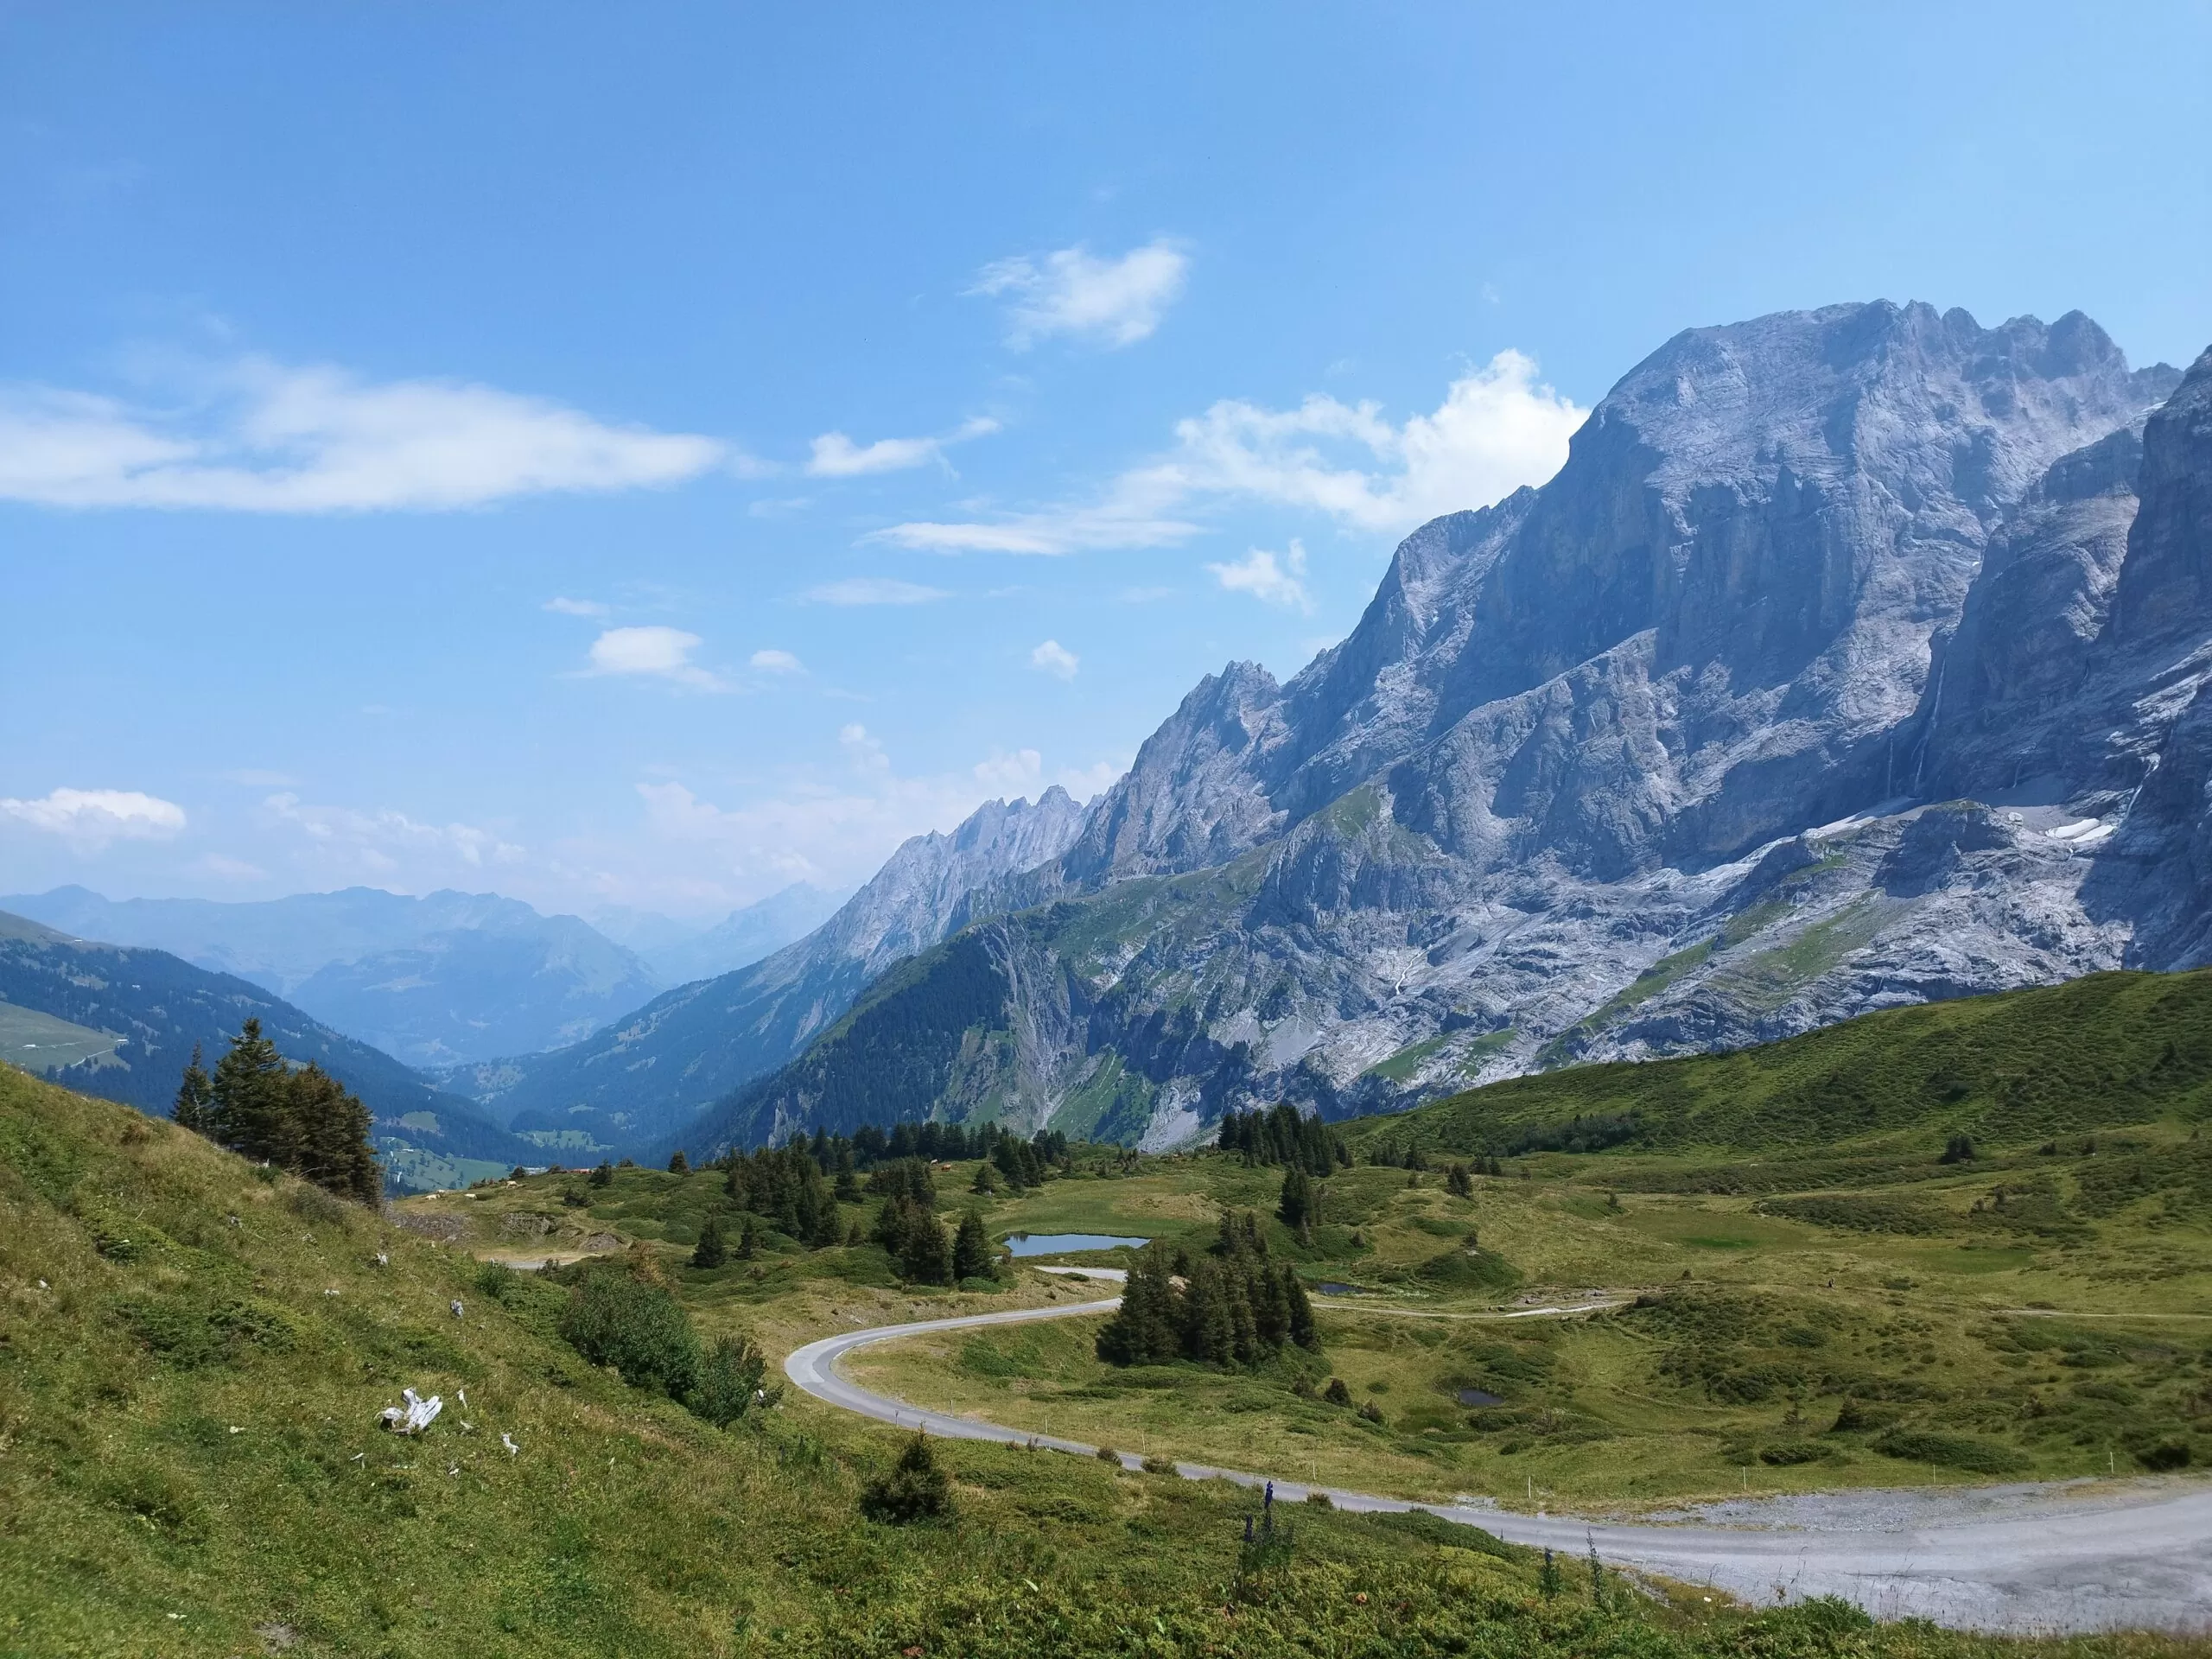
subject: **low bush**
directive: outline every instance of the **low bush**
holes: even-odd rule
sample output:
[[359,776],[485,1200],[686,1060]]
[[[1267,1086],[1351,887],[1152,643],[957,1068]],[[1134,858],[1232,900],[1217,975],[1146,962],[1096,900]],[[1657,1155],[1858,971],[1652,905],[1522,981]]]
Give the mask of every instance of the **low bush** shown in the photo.
[[860,1511],[865,1518],[885,1524],[901,1525],[945,1519],[952,1514],[953,1506],[949,1478],[937,1463],[925,1436],[918,1433],[906,1446],[890,1473],[866,1482],[860,1498]]
[[2026,1459],[2006,1446],[1975,1438],[1923,1430],[1893,1429],[1872,1443],[1873,1449],[1888,1457],[1981,1473],[1999,1474],[2014,1472],[2026,1466]]

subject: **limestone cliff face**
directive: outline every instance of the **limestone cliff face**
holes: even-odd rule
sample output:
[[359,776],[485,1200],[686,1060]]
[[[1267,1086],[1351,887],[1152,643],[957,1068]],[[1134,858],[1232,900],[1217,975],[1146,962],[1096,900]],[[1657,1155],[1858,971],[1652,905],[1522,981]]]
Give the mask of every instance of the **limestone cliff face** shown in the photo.
[[[1685,332],[1633,369],[1592,414],[1555,479],[1484,511],[1438,518],[1406,539],[1356,630],[1284,685],[1248,664],[1203,680],[1089,815],[1064,856],[969,894],[965,914],[1007,988],[933,1106],[1168,1142],[1197,1132],[1228,1103],[1288,1097],[1333,1114],[1382,1109],[1532,1066],[1757,1041],[1880,1006],[2059,978],[2121,962],[2177,966],[2212,950],[2212,701],[2197,697],[2212,633],[2212,367],[2132,371],[2103,331],[2081,315],[1982,328],[1966,313],[1877,302]],[[738,1135],[806,1122],[810,1100],[837,1095],[835,1055],[820,1054],[809,1084],[769,1077],[727,1126]],[[932,963],[925,957],[884,996],[925,1001]]]

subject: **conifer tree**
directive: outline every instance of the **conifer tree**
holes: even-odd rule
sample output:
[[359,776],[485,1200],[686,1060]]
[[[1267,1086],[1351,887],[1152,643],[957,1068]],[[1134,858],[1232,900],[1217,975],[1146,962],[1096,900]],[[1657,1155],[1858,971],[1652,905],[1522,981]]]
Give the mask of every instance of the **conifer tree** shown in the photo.
[[682,1175],[689,1173],[690,1166],[685,1153],[680,1147],[672,1154],[667,1166],[668,1173]]
[[1307,1173],[1302,1168],[1293,1166],[1286,1172],[1281,1187],[1277,1214],[1286,1225],[1302,1230],[1313,1217],[1313,1185]]
[[372,1204],[382,1195],[382,1179],[370,1141],[372,1120],[365,1107],[337,1080],[313,1064],[293,1072],[254,1019],[247,1019],[211,1077],[204,1071],[196,1050],[181,1083],[176,1106],[178,1122],[249,1159],[285,1168],[340,1196]]
[[248,1018],[216,1067],[210,1082],[209,1136],[252,1160],[289,1165],[290,1151],[286,1095],[289,1072],[272,1040],[264,1036],[258,1019]]
[[748,1213],[744,1218],[741,1227],[738,1251],[741,1259],[749,1261],[757,1257],[761,1242],[760,1230],[755,1217]]
[[589,1185],[595,1188],[606,1188],[611,1185],[613,1179],[613,1166],[602,1159],[601,1163],[592,1170],[588,1179]]
[[963,1216],[953,1242],[952,1278],[956,1283],[972,1279],[995,1278],[995,1258],[979,1212],[971,1206]]
[[728,1252],[719,1211],[710,1211],[696,1243],[691,1259],[691,1266],[696,1268],[709,1269],[720,1268],[726,1262]]
[[294,1149],[291,1169],[332,1193],[373,1205],[382,1195],[382,1179],[368,1139],[373,1121],[365,1105],[337,1081],[312,1063],[286,1078],[287,1137]]
[[202,1065],[201,1048],[195,1044],[173,1106],[172,1119],[181,1127],[213,1137],[209,1122],[212,1102],[210,1078]]

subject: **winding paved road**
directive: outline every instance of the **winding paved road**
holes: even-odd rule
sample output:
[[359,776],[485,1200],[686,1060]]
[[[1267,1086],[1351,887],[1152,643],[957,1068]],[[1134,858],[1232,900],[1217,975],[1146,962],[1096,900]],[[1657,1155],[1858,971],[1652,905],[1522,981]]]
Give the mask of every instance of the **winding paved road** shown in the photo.
[[[1708,1584],[1753,1604],[1835,1593],[1886,1619],[1916,1615],[1955,1626],[2018,1631],[2078,1631],[2123,1627],[2212,1630],[2212,1484],[2126,1483],[2117,1488],[2020,1487],[1833,1494],[1718,1507],[1768,1522],[1749,1526],[1619,1524],[1469,1505],[1420,1503],[1275,1478],[1276,1496],[1293,1503],[1319,1489],[1340,1509],[1357,1512],[1426,1510],[1512,1541],[1580,1554],[1593,1545],[1603,1558],[1691,1583]],[[941,1437],[996,1441],[1094,1456],[1094,1446],[930,1411],[857,1387],[838,1372],[841,1357],[861,1346],[965,1329],[1108,1314],[1119,1298],[853,1330],[804,1345],[785,1360],[785,1373],[801,1390],[847,1410]],[[1178,1462],[1179,1475],[1260,1487],[1267,1475]],[[1071,1276],[1121,1279],[1118,1269],[1085,1269]]]

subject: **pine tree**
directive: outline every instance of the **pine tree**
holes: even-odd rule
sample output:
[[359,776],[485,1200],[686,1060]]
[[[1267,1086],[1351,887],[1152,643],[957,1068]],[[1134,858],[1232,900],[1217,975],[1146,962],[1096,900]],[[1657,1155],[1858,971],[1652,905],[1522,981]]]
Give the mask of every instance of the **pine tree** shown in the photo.
[[1313,1306],[1307,1292],[1294,1271],[1287,1265],[1281,1270],[1289,1311],[1287,1333],[1292,1343],[1309,1351],[1318,1351],[1321,1345]]
[[287,1084],[289,1073],[273,1041],[263,1036],[259,1020],[248,1018],[214,1070],[210,1084],[208,1115],[211,1137],[252,1160],[288,1166],[293,1161]]
[[601,1163],[594,1168],[588,1178],[588,1183],[592,1187],[603,1189],[611,1186],[613,1178],[613,1170],[612,1165],[603,1160]]
[[724,1266],[728,1253],[719,1211],[710,1211],[696,1243],[691,1259],[691,1267],[707,1270]]
[[995,1278],[995,1258],[979,1212],[971,1206],[963,1216],[953,1242],[952,1277],[956,1283],[972,1279]]
[[202,1065],[201,1048],[196,1043],[174,1103],[172,1117],[181,1127],[214,1138],[211,1114],[212,1099],[210,1080]]
[[750,1261],[756,1257],[760,1247],[761,1240],[757,1219],[748,1213],[744,1218],[741,1227],[738,1251],[740,1259]]
[[381,1197],[383,1182],[369,1139],[373,1120],[362,1102],[312,1062],[286,1079],[287,1139],[294,1150],[290,1166],[302,1177],[338,1195],[372,1205]]
[[681,1175],[689,1173],[690,1166],[685,1153],[680,1148],[673,1153],[668,1163],[667,1167],[669,1173]]
[[1294,1166],[1286,1172],[1281,1186],[1277,1215],[1287,1225],[1301,1230],[1313,1217],[1313,1205],[1312,1181],[1305,1170]]
[[1159,1363],[1177,1357],[1181,1351],[1174,1296],[1166,1261],[1158,1245],[1141,1250],[1129,1270],[1120,1309],[1098,1334],[1094,1345],[1099,1357],[1110,1364]]

